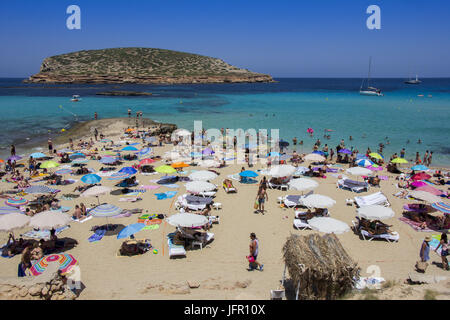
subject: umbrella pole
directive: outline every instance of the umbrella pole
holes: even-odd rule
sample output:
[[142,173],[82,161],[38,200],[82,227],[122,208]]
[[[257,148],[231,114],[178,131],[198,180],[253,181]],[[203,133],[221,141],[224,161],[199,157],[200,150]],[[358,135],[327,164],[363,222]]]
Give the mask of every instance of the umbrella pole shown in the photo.
[[300,281],[299,280],[298,285],[296,291],[296,300],[298,300],[299,294],[300,285]]

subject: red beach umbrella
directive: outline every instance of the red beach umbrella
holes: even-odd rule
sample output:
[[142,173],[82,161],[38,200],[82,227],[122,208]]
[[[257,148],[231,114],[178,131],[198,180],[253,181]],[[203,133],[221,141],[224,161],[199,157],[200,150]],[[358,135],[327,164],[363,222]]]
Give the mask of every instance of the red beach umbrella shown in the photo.
[[431,178],[431,175],[427,174],[423,172],[419,172],[421,173],[418,173],[413,176],[412,177],[413,180],[426,180]]

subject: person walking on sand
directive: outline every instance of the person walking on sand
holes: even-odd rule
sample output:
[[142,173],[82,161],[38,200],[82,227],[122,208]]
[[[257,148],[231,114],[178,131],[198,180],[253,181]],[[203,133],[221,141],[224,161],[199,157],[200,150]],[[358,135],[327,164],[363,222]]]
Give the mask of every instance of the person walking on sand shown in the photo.
[[422,262],[426,262],[430,259],[429,257],[430,247],[429,243],[431,240],[431,236],[426,236],[422,244],[420,251],[420,258]]
[[429,167],[431,165],[432,161],[432,156],[433,152],[431,151],[430,151],[427,161],[427,166]]
[[261,186],[258,191],[257,197],[258,203],[258,211],[264,214],[264,203],[267,199],[268,202],[268,196],[267,192],[265,188]]
[[10,151],[11,152],[11,156],[15,156],[16,154],[16,152],[15,147],[12,143]]
[[98,131],[96,127],[94,131],[95,140],[98,141]]
[[131,109],[128,109],[128,117],[131,118]]
[[435,253],[440,247],[442,248],[441,250],[442,268],[446,270],[450,270],[447,258],[448,252],[448,242],[447,235],[446,233],[442,233],[440,242],[436,249],[435,248]]
[[94,114],[94,119],[97,120],[98,120],[98,115],[96,111]]
[[259,241],[257,238],[255,233],[251,233],[250,236],[251,241],[250,242],[249,249],[250,253],[250,257],[253,258],[253,264],[256,264],[260,271],[263,271],[263,267],[265,266],[257,261],[257,257],[259,253]]
[[49,154],[51,155],[53,152],[53,144],[51,138],[49,138],[48,141],[48,146]]

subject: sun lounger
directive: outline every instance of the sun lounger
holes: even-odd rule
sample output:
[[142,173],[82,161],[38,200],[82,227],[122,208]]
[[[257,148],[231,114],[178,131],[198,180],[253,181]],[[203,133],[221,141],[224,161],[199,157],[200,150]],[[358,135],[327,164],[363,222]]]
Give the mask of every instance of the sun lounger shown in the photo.
[[293,224],[296,229],[299,230],[311,229],[311,227],[309,225],[306,220],[298,219],[294,219],[294,220]]
[[347,189],[352,191],[353,192],[357,192],[368,191],[369,189],[369,184],[366,182],[350,180],[351,179],[341,179],[337,181],[337,187],[341,189]]
[[186,255],[186,251],[183,245],[175,245],[171,237],[168,237],[168,244],[169,254],[169,258],[178,257],[185,257]]
[[388,200],[385,195],[381,192],[378,192],[373,194],[365,196],[358,197],[354,197],[356,204],[360,207],[370,205],[379,205],[390,206],[390,204]]
[[289,195],[285,197],[284,196],[283,200],[285,207],[290,208],[303,205],[302,204],[302,200],[301,202],[302,196],[298,195]]
[[371,241],[374,239],[381,239],[385,240],[389,242],[398,242],[400,237],[399,236],[398,232],[394,232],[382,234],[373,234],[359,226],[359,223],[352,220],[352,222],[354,229],[357,233],[361,235],[361,237],[365,240]]
[[232,180],[227,180],[229,181],[224,181],[223,183],[223,187],[226,193],[237,193],[237,191],[235,187],[233,185],[231,181]]
[[269,188],[274,189],[286,190],[286,192],[289,188],[290,187],[286,184],[275,184],[269,181],[268,184]]
[[206,203],[189,203],[186,198],[187,198],[188,195],[185,194],[185,195],[179,197],[175,205],[178,209],[182,208],[191,210],[192,211],[199,211],[205,209],[206,205]]

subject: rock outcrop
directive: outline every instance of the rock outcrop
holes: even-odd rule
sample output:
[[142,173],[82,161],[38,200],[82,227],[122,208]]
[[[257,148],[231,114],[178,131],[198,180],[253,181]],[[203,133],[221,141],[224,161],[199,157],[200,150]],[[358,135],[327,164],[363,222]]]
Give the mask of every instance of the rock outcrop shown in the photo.
[[40,72],[28,78],[23,82],[38,83],[82,83],[103,84],[107,83],[114,84],[126,83],[147,84],[182,84],[211,83],[274,82],[270,75],[255,73],[248,70],[235,67],[226,63],[220,59],[194,54],[161,49],[145,48],[115,48],[111,49],[82,51],[45,58],[41,66]]

